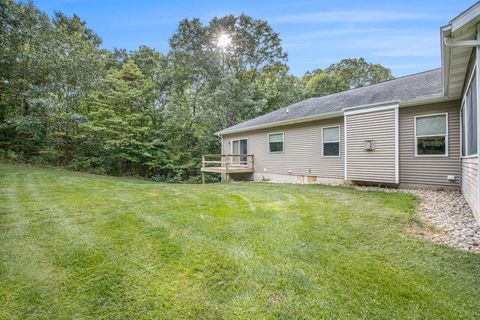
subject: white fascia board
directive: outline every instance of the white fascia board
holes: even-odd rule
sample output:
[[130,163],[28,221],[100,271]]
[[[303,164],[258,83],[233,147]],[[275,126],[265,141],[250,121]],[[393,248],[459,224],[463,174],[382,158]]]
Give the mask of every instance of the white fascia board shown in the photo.
[[468,24],[474,22],[479,19],[480,13],[480,2],[477,2],[477,3],[473,5],[456,17],[450,22],[452,32],[455,32],[463,27]]
[[413,107],[427,104],[438,103],[442,102],[458,100],[458,98],[453,98],[442,95],[440,96],[435,96],[430,98],[416,99],[400,102],[400,106],[401,108],[408,107]]
[[313,121],[338,117],[343,117],[343,111],[336,111],[332,112],[315,115],[304,117],[299,118],[280,121],[272,122],[264,124],[252,126],[248,127],[225,131],[224,130],[214,133],[217,135],[226,135],[256,130],[260,129],[276,127],[285,125],[289,125]]
[[362,107],[355,108],[351,109],[345,109],[345,116],[349,116],[350,115],[368,113],[382,111],[400,107],[399,106],[399,102],[397,101],[393,101],[391,102],[385,103]]
[[354,110],[365,109],[369,109],[377,107],[385,106],[390,105],[397,104],[400,102],[396,100],[390,100],[392,101],[387,101],[375,103],[368,104],[347,108],[341,109],[345,112],[349,112]]
[[448,97],[448,81],[450,73],[451,53],[451,47],[445,45],[444,39],[451,36],[451,28],[452,27],[448,26],[441,29],[441,61],[442,73],[443,95]]

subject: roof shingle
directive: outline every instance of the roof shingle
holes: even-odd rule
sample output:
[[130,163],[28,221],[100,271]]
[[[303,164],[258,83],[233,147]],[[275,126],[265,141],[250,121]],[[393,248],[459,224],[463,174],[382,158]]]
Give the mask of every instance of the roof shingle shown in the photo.
[[392,101],[404,102],[412,100],[418,100],[439,97],[443,94],[442,89],[442,80],[441,69],[433,70],[402,77],[396,79],[362,87],[341,92],[320,97],[311,98],[280,109],[222,130],[220,133],[225,134],[231,131],[282,121],[291,120],[333,112],[355,107]]

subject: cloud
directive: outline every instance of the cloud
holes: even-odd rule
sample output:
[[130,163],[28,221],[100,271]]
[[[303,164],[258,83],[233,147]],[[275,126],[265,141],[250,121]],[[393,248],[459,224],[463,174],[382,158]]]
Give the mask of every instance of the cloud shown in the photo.
[[439,63],[431,62],[426,62],[424,63],[410,63],[393,65],[389,65],[388,67],[393,70],[413,69],[419,69],[423,70],[437,68],[439,67]]
[[354,28],[349,27],[345,28],[336,28],[322,29],[294,34],[283,37],[283,44],[286,49],[297,48],[306,48],[316,46],[326,40],[331,41],[331,44],[340,44],[347,40],[344,36],[363,34],[370,34],[385,33],[388,31],[394,31],[394,29],[374,28]]
[[410,21],[415,20],[435,20],[443,18],[430,13],[420,13],[374,10],[361,10],[357,11],[329,11],[301,14],[287,15],[269,19],[270,22],[277,23],[338,23],[382,22]]
[[378,33],[390,31],[394,31],[394,29],[376,28],[333,28],[329,29],[322,29],[314,31],[304,32],[293,36],[293,38],[298,39],[314,39],[344,35],[352,34],[373,33]]
[[401,30],[388,28],[348,28],[344,28],[322,29],[290,35],[282,39],[285,49],[314,48],[328,44],[329,47],[335,47],[339,50],[345,49],[356,50],[363,52],[367,51],[371,53],[375,56],[384,57],[437,57],[439,53],[438,35],[433,32],[424,32],[420,33],[416,30],[406,29]]
[[347,43],[347,46],[362,49],[369,49],[375,56],[384,57],[437,57],[439,53],[440,47],[437,34],[425,32],[426,33],[415,33],[406,31],[405,35],[401,32],[384,35],[374,35],[353,40]]

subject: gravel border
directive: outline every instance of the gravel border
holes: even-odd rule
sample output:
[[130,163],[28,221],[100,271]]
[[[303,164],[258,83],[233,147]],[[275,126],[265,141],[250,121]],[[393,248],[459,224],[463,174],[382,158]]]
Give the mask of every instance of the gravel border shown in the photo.
[[427,229],[415,232],[416,234],[425,239],[428,239],[436,243],[450,246],[460,250],[472,252],[480,254],[480,227],[474,217],[472,212],[463,195],[460,191],[447,190],[407,189],[384,188],[364,186],[355,186],[356,189],[368,191],[401,192],[415,195],[421,200],[417,210],[422,222],[431,227],[431,231]]

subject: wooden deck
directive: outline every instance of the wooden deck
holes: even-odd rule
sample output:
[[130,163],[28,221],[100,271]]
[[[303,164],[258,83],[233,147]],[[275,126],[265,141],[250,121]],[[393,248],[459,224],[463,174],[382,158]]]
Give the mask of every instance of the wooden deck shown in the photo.
[[205,179],[204,172],[218,173],[225,174],[225,178],[226,182],[230,182],[230,175],[237,173],[250,173],[254,172],[254,154],[219,154],[215,155],[202,155],[202,165],[201,169],[202,177],[202,183],[205,183]]

